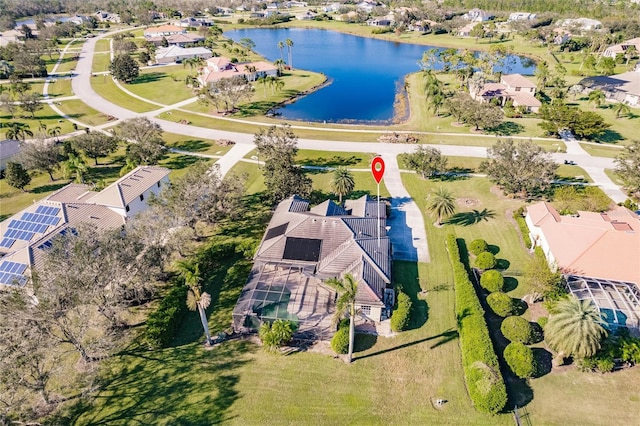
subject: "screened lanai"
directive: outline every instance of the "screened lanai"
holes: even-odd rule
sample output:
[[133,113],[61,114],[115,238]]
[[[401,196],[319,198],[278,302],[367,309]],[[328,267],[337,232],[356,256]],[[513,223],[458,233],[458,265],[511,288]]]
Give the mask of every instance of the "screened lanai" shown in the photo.
[[599,309],[604,319],[610,327],[626,327],[640,333],[640,289],[633,283],[569,275],[570,276],[566,276],[568,290],[580,300],[591,300]]

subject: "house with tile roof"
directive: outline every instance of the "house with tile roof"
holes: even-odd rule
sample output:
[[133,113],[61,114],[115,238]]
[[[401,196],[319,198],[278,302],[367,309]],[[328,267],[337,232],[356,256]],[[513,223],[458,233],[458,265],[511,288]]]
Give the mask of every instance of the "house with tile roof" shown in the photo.
[[181,47],[177,45],[173,45],[168,47],[158,49],[155,54],[155,59],[157,64],[180,63],[183,61],[194,58],[200,58],[204,60],[211,58],[212,54],[211,50],[203,47]]
[[619,55],[626,55],[627,51],[632,48],[635,49],[635,55],[638,55],[640,52],[640,37],[636,37],[625,41],[624,42],[607,47],[603,53],[603,57],[609,57],[615,59]]
[[155,166],[139,166],[100,192],[93,191],[90,186],[82,184],[69,184],[0,223],[0,286],[24,286],[28,281],[31,268],[42,258],[43,252],[50,245],[53,237],[69,232],[75,232],[75,228],[83,224],[99,229],[113,229],[124,225],[128,219],[145,209],[152,194],[157,194],[164,185],[168,184],[169,169]]
[[597,76],[585,78],[578,83],[585,88],[586,93],[599,89],[604,92],[606,100],[612,102],[621,102],[633,107],[640,108],[640,66],[633,71],[607,76]]
[[256,330],[262,321],[280,318],[293,320],[298,323],[298,332],[313,337],[326,337],[336,330],[331,320],[335,309],[336,292],[323,282],[328,279],[351,274],[359,281],[356,305],[365,320],[376,323],[389,318],[394,303],[395,294],[391,282],[391,244],[385,227],[386,221],[385,205],[366,196],[356,200],[347,200],[343,207],[329,200],[311,208],[309,201],[293,196],[281,202],[277,207],[256,253],[252,271],[233,312],[234,329],[238,331]]
[[146,41],[153,43],[156,47],[160,47],[165,42],[162,40],[166,40],[167,44],[171,46],[175,45],[181,47],[185,47],[193,45],[201,42],[205,40],[205,37],[199,35],[194,33],[181,33],[167,36],[156,36],[146,37]]
[[613,324],[621,324],[636,328],[640,327],[640,216],[625,208],[617,206],[612,210],[601,213],[580,211],[575,215],[561,216],[553,206],[546,202],[539,202],[528,207],[525,219],[528,226],[532,242],[542,249],[551,267],[556,268],[564,274],[571,292],[580,298],[589,298],[610,316]]
[[144,30],[144,38],[156,37],[160,37],[164,36],[165,37],[178,34],[183,34],[187,33],[186,29],[175,25],[163,25],[156,27],[148,28]]
[[507,101],[511,101],[514,107],[522,107],[531,112],[538,112],[541,105],[540,101],[534,97],[536,89],[536,85],[528,79],[520,74],[512,74],[508,75],[502,75],[499,83],[492,82],[486,83],[479,91],[470,90],[471,97],[475,100],[483,102],[487,102],[497,98],[503,107]]
[[212,57],[206,61],[206,65],[199,70],[198,81],[203,88],[219,80],[234,77],[240,75],[245,76],[249,82],[254,81],[261,77],[274,76],[278,76],[278,68],[269,62],[261,61],[233,63],[226,57]]

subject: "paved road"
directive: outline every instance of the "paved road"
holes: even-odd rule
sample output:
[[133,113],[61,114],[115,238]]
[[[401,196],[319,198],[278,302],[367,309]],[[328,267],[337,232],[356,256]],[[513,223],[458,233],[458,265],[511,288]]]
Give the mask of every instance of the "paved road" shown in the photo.
[[[425,230],[421,212],[402,184],[396,158],[397,154],[410,152],[415,149],[414,145],[337,141],[299,139],[298,148],[329,151],[364,152],[381,154],[387,164],[385,183],[392,197],[392,208],[397,219],[390,219],[389,225],[396,229],[405,229],[402,234],[391,232],[391,235],[396,234],[394,248],[401,259],[427,261],[429,257]],[[165,131],[199,138],[218,139],[227,139],[237,142],[235,146],[217,162],[223,176],[253,148],[253,134],[242,133],[203,128],[154,118],[159,112],[185,105],[189,100],[146,113],[136,113],[107,101],[101,97],[92,89],[90,81],[92,77],[91,68],[96,42],[106,35],[87,40],[83,45],[72,83],[73,92],[84,102],[95,109],[121,119],[126,119],[144,116],[159,124]],[[626,195],[604,174],[604,168],[613,168],[613,159],[588,156],[576,141],[569,141],[567,154],[553,154],[554,160],[562,164],[565,160],[574,161],[588,172],[596,185],[601,186],[612,199],[617,202],[626,200]],[[446,145],[432,145],[448,156],[465,156],[486,158],[486,148],[481,147]]]

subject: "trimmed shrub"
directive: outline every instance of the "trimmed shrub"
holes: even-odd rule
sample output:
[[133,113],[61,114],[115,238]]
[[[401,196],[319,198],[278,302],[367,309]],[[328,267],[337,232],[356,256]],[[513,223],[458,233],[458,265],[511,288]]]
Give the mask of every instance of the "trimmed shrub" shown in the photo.
[[265,322],[260,326],[259,333],[260,338],[266,351],[271,352],[275,352],[282,346],[290,342],[297,327],[295,323],[288,320],[277,319],[271,323]]
[[511,371],[518,377],[523,379],[532,377],[534,375],[536,368],[534,355],[532,349],[519,342],[512,342],[504,349],[504,358]]
[[460,258],[459,248],[454,235],[448,235],[446,243],[454,274],[455,302],[455,310],[459,323],[460,344],[462,352],[462,360],[466,385],[471,399],[476,409],[482,412],[494,414],[499,413],[505,406],[507,402],[506,386],[499,367],[498,360],[492,343],[482,307],[466,269]]
[[397,299],[397,307],[393,313],[391,317],[390,323],[391,329],[395,332],[406,330],[409,326],[410,316],[412,306],[412,302],[410,298],[407,294],[403,292],[399,292]]
[[478,255],[483,252],[488,251],[488,245],[486,241],[482,239],[476,239],[471,242],[468,248],[470,252],[477,256]]
[[518,316],[511,316],[502,320],[501,329],[503,336],[512,342],[519,342],[525,344],[530,344],[534,341],[533,331],[529,321],[522,317]]
[[548,321],[548,317],[546,317],[542,316],[544,317],[539,317],[536,321],[540,326],[541,327],[544,329]]
[[157,309],[149,314],[147,319],[144,340],[149,349],[158,349],[168,346],[179,326],[187,310],[186,299],[188,289],[187,286],[179,285],[170,289],[160,303]]
[[502,317],[506,317],[518,314],[519,305],[517,299],[514,299],[502,292],[497,291],[488,295],[486,299],[487,303],[493,312],[497,315]]
[[331,340],[331,346],[334,351],[338,354],[347,354],[349,346],[349,326],[341,328],[336,332]]
[[524,242],[527,248],[529,248],[533,245],[529,236],[529,230],[525,218],[525,208],[526,207],[522,206],[514,212],[513,216],[518,224]]
[[487,270],[492,269],[496,266],[496,260],[494,255],[491,252],[485,251],[481,253],[476,257],[475,264],[476,268],[483,270]]
[[498,291],[503,291],[504,283],[504,278],[499,270],[489,270],[484,272],[481,276],[480,281],[480,285],[486,290],[492,293]]

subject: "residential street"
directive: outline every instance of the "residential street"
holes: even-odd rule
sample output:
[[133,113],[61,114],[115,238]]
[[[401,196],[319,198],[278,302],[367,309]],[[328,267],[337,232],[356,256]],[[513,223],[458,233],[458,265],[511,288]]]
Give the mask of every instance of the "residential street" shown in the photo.
[[[403,186],[396,158],[397,154],[411,152],[415,149],[414,145],[371,142],[352,142],[300,139],[298,145],[300,149],[307,149],[327,151],[366,152],[381,154],[388,166],[384,181],[392,197],[392,208],[396,217],[389,222],[395,252],[399,259],[429,261],[425,229],[422,214]],[[159,124],[165,131],[199,138],[232,140],[237,144],[216,163],[220,165],[220,171],[224,175],[253,148],[253,134],[208,129],[154,118],[159,112],[158,110],[145,113],[137,113],[109,102],[98,95],[91,87],[91,68],[96,42],[107,35],[89,39],[84,43],[72,82],[72,88],[75,95],[92,108],[121,119],[126,119],[143,116]],[[583,150],[575,140],[565,140],[567,147],[567,154],[552,154],[554,159],[561,164],[565,161],[573,161],[588,172],[595,184],[599,186],[616,202],[625,201],[626,195],[604,174],[604,168],[614,168],[614,160],[609,158],[592,157]],[[445,145],[432,145],[440,150],[443,155],[450,156],[486,157],[486,148],[482,147]],[[161,110],[168,110],[184,105],[184,101],[178,104],[165,107]],[[405,229],[402,233],[397,233],[398,229]],[[405,223],[398,223],[404,219]]]

